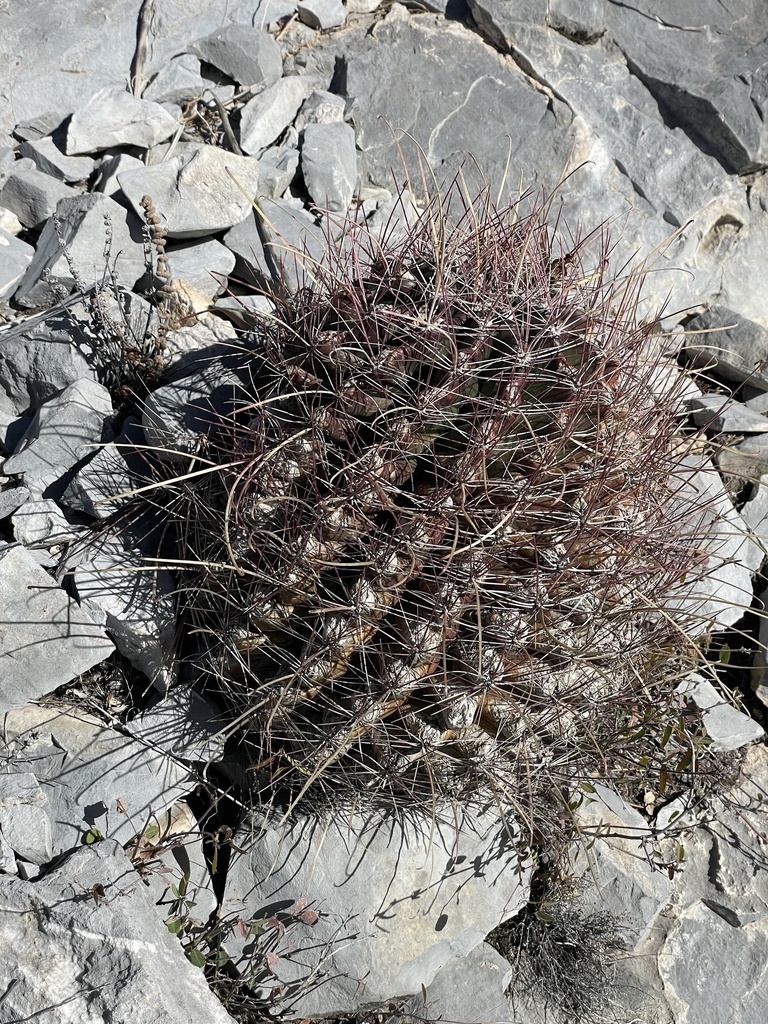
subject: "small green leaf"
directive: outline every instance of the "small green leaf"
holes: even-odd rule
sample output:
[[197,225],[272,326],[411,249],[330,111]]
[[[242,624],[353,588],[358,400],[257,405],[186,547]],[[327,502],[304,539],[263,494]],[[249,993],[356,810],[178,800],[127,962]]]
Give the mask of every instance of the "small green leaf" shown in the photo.
[[722,665],[728,665],[730,661],[731,653],[731,647],[727,644],[723,644],[720,650],[719,655],[719,663]]
[[141,834],[141,838],[145,840],[150,840],[156,838],[159,834],[159,826],[155,824],[146,827]]
[[546,911],[542,909],[535,910],[535,917],[539,920],[546,923],[553,923],[555,919],[551,914]]
[[258,919],[250,922],[249,929],[249,933],[254,936],[261,935],[264,931],[268,921],[268,919]]
[[196,967],[201,968],[205,967],[206,962],[206,958],[200,950],[195,947],[186,951],[186,955],[189,961]]
[[176,934],[180,932],[182,927],[182,922],[180,918],[175,916],[167,919],[165,923],[169,932]]
[[220,948],[217,951],[215,959],[215,966],[218,968],[224,967],[229,961],[229,955],[225,950]]
[[84,835],[84,841],[86,845],[92,845],[105,839],[97,827],[93,827]]
[[676,853],[677,859],[677,863],[679,864],[683,862],[685,858],[685,850],[682,844],[678,844]]
[[579,785],[582,790],[588,793],[595,794],[596,790],[595,786],[589,783],[582,781]]

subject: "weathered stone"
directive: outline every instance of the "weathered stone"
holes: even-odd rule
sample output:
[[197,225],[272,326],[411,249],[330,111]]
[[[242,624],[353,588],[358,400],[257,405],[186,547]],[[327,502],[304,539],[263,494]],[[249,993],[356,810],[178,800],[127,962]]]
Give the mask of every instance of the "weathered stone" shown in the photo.
[[52,137],[47,136],[38,140],[22,142],[19,151],[23,157],[27,157],[32,160],[41,172],[68,183],[83,182],[89,178],[95,167],[95,162],[91,157],[83,156],[67,156],[56,144]]
[[218,412],[227,407],[240,393],[240,385],[235,375],[216,358],[206,359],[204,354],[177,379],[152,392],[145,401],[142,417],[146,443],[159,450],[158,454],[167,461],[186,463],[187,457],[184,453],[194,450],[200,436],[212,431]]
[[507,961],[487,943],[482,943],[466,955],[449,959],[438,972],[433,980],[422,992],[411,998],[401,1012],[389,1019],[389,1024],[400,1024],[409,1013],[414,1021],[434,1022],[449,1021],[453,1024],[504,1024],[513,1020],[508,1002],[504,994],[512,979],[513,969]]
[[342,0],[300,0],[297,6],[297,11],[300,19],[311,28],[319,30],[326,30],[343,26],[346,20],[347,12]]
[[693,635],[700,635],[712,629],[723,629],[735,623],[751,605],[753,591],[751,575],[761,564],[764,556],[729,498],[719,475],[714,469],[704,468],[692,474],[686,470],[687,458],[681,466],[678,486],[670,507],[670,515],[688,530],[700,549],[702,560],[695,573],[691,573],[677,595],[666,604],[667,611],[679,616],[679,621]]
[[139,541],[128,529],[92,541],[74,570],[73,578],[75,590],[81,606],[97,622],[106,628],[121,653],[159,689],[164,690],[171,680],[175,622],[175,587],[171,573],[144,558]]
[[736,750],[763,737],[764,729],[748,715],[740,711],[722,697],[709,681],[697,673],[693,673],[679,684],[676,692],[694,702],[696,706],[704,711],[703,724],[712,742],[712,749],[718,751],[729,751]]
[[180,944],[158,917],[151,895],[116,842],[105,842],[75,850],[65,861],[33,883],[10,877],[0,878],[0,895],[4,909],[4,927],[0,935],[0,988],[4,993],[2,1016],[9,1021],[35,1020],[36,1024],[98,1024],[109,1019],[137,1024],[185,1024],[204,1020],[208,1024],[235,1024],[208,987],[202,972],[186,960]]
[[261,237],[257,223],[256,215],[253,210],[244,220],[233,226],[223,237],[224,244],[237,256],[237,276],[246,284],[251,283],[256,284],[269,273]]
[[20,544],[0,549],[0,672],[3,682],[0,692],[0,709],[4,712],[47,694],[107,658],[114,648],[103,630],[60,588]]
[[46,797],[35,775],[31,772],[20,772],[0,775],[0,809],[18,805],[39,805],[45,803]]
[[34,501],[44,497],[59,497],[68,484],[67,472],[92,453],[91,446],[104,440],[105,427],[112,414],[112,405],[108,391],[90,378],[83,378],[68,386],[38,409],[14,454],[6,460],[2,470],[5,475],[23,475],[23,481]]
[[121,434],[112,442],[100,446],[93,457],[77,471],[59,500],[62,505],[85,513],[98,519],[108,518],[125,504],[134,489],[147,483],[149,472],[142,450],[143,442],[143,433],[137,420],[130,416],[125,422]]
[[12,513],[29,499],[29,491],[26,487],[20,486],[16,486],[5,490],[0,490],[0,520],[4,519]]
[[174,157],[159,165],[123,172],[118,175],[119,185],[137,212],[141,210],[141,198],[147,194],[152,196],[156,210],[171,238],[189,238],[213,233],[230,227],[244,218],[251,208],[251,199],[255,199],[258,191],[259,169],[258,161],[230,153],[212,146],[200,145],[190,154]]
[[225,27],[204,39],[199,39],[188,47],[190,51],[229,76],[244,88],[272,84],[282,76],[282,60],[280,51],[274,39],[267,33],[249,24],[234,24]]
[[296,175],[299,163],[299,153],[297,148],[289,144],[284,146],[271,148],[264,152],[259,159],[260,174],[259,193],[259,198],[280,198],[284,196]]
[[694,318],[686,325],[687,339],[685,348],[687,353],[700,368],[716,367],[717,371],[728,379],[741,382],[746,381],[753,387],[768,391],[768,372],[762,368],[768,365],[768,329],[744,318],[734,311],[722,306],[714,305]]
[[245,153],[257,155],[270,146],[294,119],[304,101],[316,90],[318,83],[317,79],[300,76],[291,76],[280,79],[248,102],[241,110],[240,129],[240,145]]
[[0,808],[0,826],[4,839],[17,856],[34,865],[45,865],[53,858],[52,825],[49,816],[44,807],[27,804],[20,804],[9,808]]
[[[250,983],[257,996],[267,1001],[283,985],[282,998],[296,1016],[342,1014],[401,995],[420,993],[450,959],[470,953],[499,922],[513,915],[527,902],[530,864],[516,849],[517,827],[511,817],[500,820],[500,807],[492,801],[482,812],[456,808],[404,815],[344,812],[325,819],[300,814],[286,824],[254,821],[252,832],[240,831],[234,844],[249,853],[231,861],[223,907],[224,915],[238,915],[246,924],[275,914],[276,908],[282,908],[286,932],[269,937],[269,948],[278,958],[269,972],[262,970],[259,939],[244,938],[236,928],[222,940],[239,971],[258,970]],[[334,982],[327,985],[312,984],[318,968]],[[303,906],[310,909],[310,917],[302,919]]]
[[23,160],[17,162],[0,191],[0,204],[14,213],[25,227],[34,229],[42,226],[45,221],[53,215],[60,200],[77,196],[76,191],[61,181],[37,169],[31,161]]
[[[225,316],[237,327],[248,330],[253,328],[266,318],[268,319],[274,315],[275,305],[266,295],[245,295],[226,296],[217,300],[215,310]],[[3,497],[0,493],[0,502]]]
[[211,299],[227,285],[227,280],[235,265],[235,257],[229,249],[216,240],[210,240],[202,243],[170,247],[166,250],[169,271],[172,278],[185,281],[203,294],[208,295]]
[[263,199],[259,207],[262,230],[265,239],[264,252],[274,280],[291,294],[312,281],[315,266],[323,259],[327,250],[324,238],[313,217],[306,211],[301,203],[295,200],[271,200]]
[[5,207],[0,206],[0,228],[6,233],[15,237],[23,230],[23,226],[16,215]]
[[144,272],[144,256],[141,242],[133,240],[126,210],[104,194],[93,193],[62,200],[56,207],[56,224],[51,220],[46,224],[40,236],[33,259],[15,295],[15,301],[21,306],[32,307],[53,303],[77,286],[88,286],[103,280],[109,269],[115,282],[131,289]]
[[222,736],[225,724],[220,712],[213,703],[193,689],[186,687],[174,687],[149,710],[131,721],[127,727],[129,732],[138,739],[143,739],[172,756],[191,762],[209,762],[221,759],[224,751],[224,740]]
[[160,69],[143,93],[144,99],[159,103],[168,102],[183,103],[203,94],[205,87],[202,77],[199,59],[193,53],[183,53],[171,59],[165,66]]
[[557,32],[578,43],[585,44],[594,43],[605,33],[606,27],[604,0],[549,0],[547,16],[549,26]]
[[0,827],[0,874],[14,875],[18,874],[18,868],[14,852],[4,838]]
[[668,119],[699,135],[727,169],[740,173],[764,167],[768,159],[768,131],[764,122],[766,95],[766,38],[768,34],[768,9],[761,3],[750,0],[735,12],[728,9],[716,0],[673,0],[644,0],[629,6],[619,0],[609,0],[604,7],[609,33],[621,49],[631,69],[666,110]]
[[718,467],[723,473],[741,477],[747,480],[758,481],[763,475],[768,474],[768,437],[763,434],[757,434],[748,438],[737,445],[730,445],[719,450],[716,455],[716,460]]
[[106,87],[97,91],[85,106],[78,108],[72,116],[67,130],[66,151],[70,155],[96,152],[115,146],[125,146],[130,145],[147,148],[166,140],[175,133],[179,126],[178,122],[159,104],[140,99],[119,87]]
[[[11,4],[2,15],[2,35],[0,39],[0,64],[3,68],[3,94],[0,98],[0,134],[9,133],[20,124],[48,113],[48,125],[37,136],[47,134],[104,86],[122,87],[130,81],[136,48],[138,11],[135,0],[111,0],[107,6],[100,0],[78,0],[76,17],[70,4],[53,6],[43,0],[28,0],[23,4]],[[175,56],[187,49],[190,40],[218,31],[228,25],[250,23],[255,0],[186,0],[163,6],[161,21],[157,14],[150,28],[140,86]]]
[[119,153],[112,156],[105,157],[98,166],[98,172],[93,187],[93,192],[101,192],[111,198],[122,198],[123,194],[118,181],[119,174],[131,170],[142,170],[145,166],[144,162],[126,153]]
[[346,107],[346,101],[344,97],[324,90],[315,90],[302,105],[295,120],[295,127],[300,130],[311,124],[328,124],[343,121]]
[[720,394],[709,393],[687,399],[685,404],[691,412],[693,421],[696,425],[718,433],[762,434],[768,430],[768,419],[752,410],[742,403],[734,401]]
[[15,539],[26,547],[49,547],[69,542],[75,537],[75,532],[67,521],[56,503],[50,499],[27,501],[11,517]]
[[16,289],[27,271],[34,255],[34,248],[0,227],[0,300],[10,297]]
[[579,910],[605,912],[615,918],[618,932],[627,949],[633,950],[643,943],[650,933],[659,915],[671,899],[675,887],[667,874],[653,867],[644,852],[644,844],[654,833],[641,815],[605,786],[594,785],[594,794],[585,793],[581,804],[576,811],[580,837],[571,850],[573,872],[584,878],[585,886],[579,900]]
[[357,158],[354,128],[342,122],[326,124],[310,124],[303,131],[301,154],[301,164],[307,190],[317,207],[335,213],[346,213],[352,199],[357,179]]
[[187,768],[146,744],[109,728],[97,718],[82,711],[59,704],[54,708],[29,704],[10,711],[4,719],[7,727],[0,741],[0,748],[11,772],[16,765],[25,772],[31,762],[47,798],[46,808],[52,823],[53,856],[82,845],[91,830],[125,844],[146,827],[155,813],[161,813],[195,787],[195,782]]
[[85,351],[85,316],[78,318],[77,309],[83,312],[81,302],[73,300],[69,305],[45,312],[4,330],[0,347],[0,385],[8,401],[19,415],[33,412],[51,397],[76,380],[89,376],[95,377]]

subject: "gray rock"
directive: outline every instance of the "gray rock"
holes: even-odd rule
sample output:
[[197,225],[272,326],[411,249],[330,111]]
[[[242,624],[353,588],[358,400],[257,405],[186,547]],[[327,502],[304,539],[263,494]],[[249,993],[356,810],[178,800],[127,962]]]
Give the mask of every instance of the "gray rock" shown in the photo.
[[606,27],[604,0],[550,0],[548,7],[548,23],[551,28],[577,43],[586,44],[594,43],[604,34]]
[[44,807],[25,804],[21,804],[10,808],[0,808],[0,827],[4,839],[17,856],[34,865],[45,865],[52,859],[53,853],[51,821]]
[[15,237],[23,231],[23,226],[16,215],[5,207],[0,206],[0,229]]
[[249,24],[232,24],[203,39],[199,39],[188,47],[190,51],[231,77],[243,88],[272,84],[282,76],[282,60],[280,50],[275,41],[269,34]]
[[0,874],[13,875],[18,874],[18,867],[15,856],[12,850],[4,838],[0,827]]
[[693,635],[700,635],[712,629],[723,629],[735,623],[751,605],[753,591],[751,575],[761,565],[764,556],[761,548],[750,535],[748,529],[726,493],[720,476],[714,469],[704,468],[693,474],[686,470],[688,460],[684,460],[678,479],[679,485],[670,507],[670,515],[673,521],[684,523],[701,551],[702,560],[695,573],[689,575],[678,594],[667,603],[666,608],[670,613],[680,616],[679,622]]
[[[84,105],[102,86],[125,87],[132,74],[132,62],[135,55],[138,9],[134,0],[111,0],[107,9],[101,0],[78,0],[77,18],[70,7],[52,7],[41,0],[30,0],[23,5],[13,4],[2,14],[3,32],[0,41],[0,63],[4,68],[4,88],[0,103],[0,133],[10,133],[16,125],[50,113],[48,126],[39,134],[47,134],[75,110]],[[250,23],[254,8],[254,0],[186,0],[163,8],[161,20],[157,15],[150,27],[142,78],[146,81],[172,58],[187,49],[190,40],[218,31],[230,24]],[[34,54],[34,60],[19,59],[19,54]]]
[[113,199],[122,198],[123,194],[118,181],[119,174],[131,170],[142,170],[145,166],[144,162],[126,153],[119,153],[112,156],[105,157],[98,166],[98,173],[93,188],[93,192],[101,192]]
[[157,212],[172,238],[192,238],[221,231],[242,220],[252,207],[250,197],[255,198],[258,192],[259,170],[258,161],[229,153],[212,146],[200,145],[191,153],[172,158],[159,165],[123,172],[118,175],[119,185],[138,213],[143,195],[152,195]]
[[100,446],[93,457],[77,471],[59,500],[62,505],[85,513],[98,519],[106,519],[125,505],[131,492],[147,482],[148,472],[141,450],[143,434],[137,419],[130,417],[125,421],[121,434],[112,442]]
[[68,183],[81,182],[87,181],[96,166],[94,158],[83,156],[68,156],[57,146],[52,137],[47,136],[37,140],[21,142],[19,151],[23,157],[27,157],[32,160],[41,172]]
[[[513,915],[527,902],[530,865],[515,849],[516,823],[508,815],[501,822],[499,805],[492,802],[480,812],[447,807],[444,812],[384,816],[380,811],[339,813],[326,820],[302,814],[284,825],[259,820],[235,837],[235,845],[249,852],[230,863],[222,915],[236,915],[246,923],[274,915],[276,908],[284,908],[285,934],[266,936],[271,951],[279,958],[268,971],[263,968],[259,939],[244,939],[236,927],[222,941],[240,971],[255,969],[251,984],[258,997],[268,999],[277,986],[284,985],[281,998],[293,1016],[345,1014],[402,995],[420,993],[450,959],[468,954],[502,921]],[[302,921],[299,909],[292,914],[287,908],[309,906],[312,919]],[[314,984],[318,969],[333,982],[325,985]]]
[[712,907],[700,902],[680,914],[659,958],[659,968],[663,979],[666,998],[678,1021],[705,1021],[709,1024],[759,1024],[765,1017],[765,986],[768,982],[768,922],[762,921],[739,927],[716,905]]
[[142,242],[134,241],[125,209],[106,196],[94,193],[63,200],[56,207],[56,225],[51,219],[45,226],[40,236],[33,259],[15,295],[15,301],[21,306],[32,307],[53,303],[76,287],[85,288],[104,279],[108,271],[113,274],[115,282],[131,289],[145,270]]
[[[246,330],[251,330],[266,318],[274,315],[275,305],[266,295],[247,295],[229,296],[218,299],[215,306],[216,311],[229,319],[236,327]],[[2,494],[0,494],[0,502],[2,502]]]
[[17,773],[0,775],[0,808],[6,808],[19,805],[39,805],[45,803],[46,797],[35,775],[30,772],[21,772]]
[[34,248],[0,227],[0,300],[10,297],[17,288],[28,269],[34,255]]
[[685,404],[691,412],[693,420],[696,425],[718,433],[760,434],[768,431],[768,419],[739,402],[733,401],[722,395],[710,393],[692,397],[686,400]]
[[763,434],[757,434],[736,445],[730,445],[719,450],[716,456],[717,465],[721,472],[753,481],[758,481],[760,477],[768,473],[768,438]]
[[324,259],[327,249],[321,229],[299,201],[282,199],[272,200],[263,199],[259,207],[260,219],[265,240],[264,251],[274,280],[291,295],[313,280],[315,267]]
[[0,204],[14,213],[25,227],[34,229],[42,226],[45,221],[53,215],[60,200],[77,196],[76,191],[61,181],[37,169],[31,161],[18,161],[10,173],[0,193]]
[[622,50],[630,67],[668,112],[669,119],[700,135],[724,166],[738,174],[761,168],[768,159],[768,131],[763,120],[766,94],[766,38],[768,34],[768,11],[763,4],[750,0],[735,14],[715,0],[704,0],[700,3],[678,0],[673,6],[660,0],[644,0],[630,7],[618,0],[610,0],[605,6],[609,34]]
[[448,960],[425,990],[409,1000],[401,1013],[389,1019],[389,1024],[400,1024],[406,1014],[412,1014],[412,1020],[427,1022],[449,1021],[454,1024],[504,1024],[512,1021],[510,1007],[504,994],[512,979],[514,968],[488,943],[482,943],[468,954]]
[[166,102],[183,103],[202,95],[206,86],[202,79],[199,59],[193,53],[184,53],[171,59],[165,66],[160,69],[142,94],[144,99],[159,103]]
[[195,690],[187,687],[174,687],[152,708],[131,721],[126,727],[130,734],[149,743],[176,758],[191,762],[209,762],[221,759],[223,755],[225,722],[219,710],[206,698]]
[[68,155],[91,153],[117,146],[137,146],[146,149],[169,138],[179,129],[179,123],[159,104],[140,99],[119,87],[106,87],[97,91],[86,104],[75,111],[67,128],[66,151]]
[[295,120],[295,126],[299,131],[311,124],[328,124],[343,121],[346,107],[346,101],[344,97],[324,90],[315,90],[302,105]]
[[[7,1021],[35,1020],[36,1024],[61,1024],[65,1021],[130,1021],[134,1024],[185,1024],[203,1020],[210,1024],[235,1024],[208,987],[202,972],[186,960],[181,946],[158,917],[151,893],[144,887],[118,843],[108,842],[77,849],[61,864],[33,883],[10,877],[0,879],[0,892],[7,920],[0,939],[0,987],[4,991],[3,1016]],[[106,894],[101,899],[93,896],[94,885]]]
[[119,651],[159,689],[164,690],[172,678],[175,619],[175,587],[171,573],[144,557],[138,540],[129,529],[92,540],[74,570],[73,579],[75,591],[81,606],[93,619],[107,629]]
[[42,707],[31,704],[11,710],[5,719],[7,728],[0,745],[10,770],[27,771],[31,763],[47,797],[46,808],[52,823],[53,856],[82,845],[91,829],[124,845],[144,829],[155,813],[160,814],[193,788],[195,783],[187,768],[146,744],[109,728],[94,716],[59,703],[56,707]]
[[0,491],[0,520],[9,516],[29,499],[29,490],[21,485]]
[[0,549],[0,672],[3,680],[0,708],[3,712],[43,696],[104,660],[114,649],[103,630],[60,588],[20,544]]
[[709,681],[697,673],[692,673],[678,685],[676,692],[688,699],[693,700],[697,707],[703,710],[703,724],[712,742],[712,749],[718,751],[729,751],[736,750],[763,737],[764,729],[748,715],[740,711],[722,697]]
[[633,950],[640,946],[650,934],[660,914],[671,900],[674,887],[666,872],[654,868],[645,853],[645,845],[653,833],[644,818],[612,791],[601,785],[594,785],[594,794],[583,794],[583,801],[575,813],[578,823],[580,838],[572,847],[573,873],[584,878],[585,886],[580,894],[579,907],[585,912],[606,912],[616,919],[619,935],[628,950]]
[[201,243],[170,247],[166,250],[169,270],[172,278],[184,281],[211,299],[226,286],[228,278],[235,266],[235,256],[225,245],[215,240],[209,240]]
[[15,539],[26,547],[49,547],[66,543],[74,539],[75,533],[56,503],[50,499],[35,501],[27,501],[11,517]]
[[346,20],[347,12],[342,0],[301,0],[297,5],[297,12],[302,22],[311,28],[319,30],[326,30],[343,26]]
[[727,307],[713,305],[706,311],[694,317],[686,326],[686,352],[700,368],[715,367],[718,372],[728,379],[741,382],[747,381],[753,387],[768,391],[768,373],[762,367],[768,364],[768,329],[746,319]]
[[307,190],[317,207],[335,213],[346,214],[352,199],[357,179],[357,158],[354,128],[344,123],[339,122],[328,124],[309,124],[303,131],[301,158],[302,169]]
[[86,346],[86,317],[81,301],[72,299],[68,305],[48,311],[5,329],[0,336],[0,386],[8,402],[19,415],[33,412],[54,395],[75,381],[88,376],[95,378],[95,373],[89,364]]
[[61,496],[67,484],[66,473],[92,453],[92,446],[104,440],[105,427],[112,414],[112,405],[108,390],[90,378],[83,378],[68,386],[38,409],[13,455],[5,461],[2,472],[6,475],[22,475],[24,485],[29,489],[32,499]]
[[267,147],[271,145],[292,122],[303,103],[318,86],[318,79],[299,76],[292,76],[283,78],[271,85],[245,104],[241,111],[240,130],[240,144],[243,152],[257,156]]
[[237,256],[237,277],[246,284],[252,284],[256,285],[269,274],[264,250],[255,212],[251,212],[245,219],[231,228],[223,237],[224,244]]
[[223,366],[219,359],[201,357],[197,363],[180,378],[152,392],[145,401],[142,416],[146,443],[158,450],[160,457],[171,463],[187,463],[187,453],[195,449],[200,436],[210,432],[217,417],[242,391],[235,375]]
[[293,146],[287,145],[280,147],[274,147],[265,151],[259,159],[260,174],[259,193],[259,198],[280,198],[284,196],[296,175],[299,163],[299,150]]
[[5,183],[8,175],[13,167],[16,158],[14,150],[7,146],[0,145],[0,187]]

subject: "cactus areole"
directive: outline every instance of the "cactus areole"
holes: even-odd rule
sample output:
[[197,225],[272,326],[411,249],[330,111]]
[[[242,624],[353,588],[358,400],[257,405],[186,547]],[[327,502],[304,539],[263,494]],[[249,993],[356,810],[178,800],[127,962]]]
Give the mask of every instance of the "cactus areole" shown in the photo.
[[219,415],[168,488],[180,553],[177,574],[185,607],[186,637],[203,681],[232,710],[232,734],[245,744],[255,787],[292,794],[377,794],[400,803],[443,796],[466,799],[483,789],[527,804],[543,786],[627,771],[634,737],[653,731],[653,692],[670,691],[670,674],[687,661],[693,645],[682,623],[665,611],[697,566],[696,510],[673,501],[693,462],[677,416],[683,380],[672,373],[662,385],[650,325],[637,319],[640,276],[608,282],[606,241],[557,247],[543,201],[497,210],[484,194],[468,202],[456,187],[446,202],[432,198],[404,236],[374,236],[357,224],[335,225],[322,263],[296,253],[311,286],[280,302],[236,354],[239,400]]

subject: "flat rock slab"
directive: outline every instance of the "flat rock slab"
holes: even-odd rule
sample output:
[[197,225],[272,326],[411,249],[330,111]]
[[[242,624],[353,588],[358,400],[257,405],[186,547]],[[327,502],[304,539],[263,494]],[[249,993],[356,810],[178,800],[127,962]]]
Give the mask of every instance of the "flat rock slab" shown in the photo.
[[196,41],[188,47],[191,52],[223,72],[244,88],[272,84],[282,76],[282,59],[280,49],[271,35],[250,24],[229,25],[207,37]]
[[213,146],[201,145],[193,151],[153,166],[126,171],[118,175],[118,183],[137,213],[141,213],[141,201],[144,195],[151,195],[157,212],[170,237],[187,238],[210,234],[226,229],[243,220],[252,208],[252,201],[257,195],[259,175],[258,160],[226,152]]
[[[235,1024],[208,987],[203,973],[187,961],[179,943],[158,917],[151,892],[145,888],[118,843],[106,842],[76,850],[64,863],[34,883],[0,875],[0,914],[4,923],[0,933],[0,989],[4,994],[0,1013],[4,1021],[34,1021],[38,1024],[103,1024],[107,1020],[135,1024],[190,1024],[193,1020],[212,1024]],[[106,897],[97,900],[89,890],[97,884]]]
[[115,649],[103,629],[67,595],[21,545],[0,548],[0,679],[0,711],[8,711],[46,694],[83,673],[109,656]]
[[9,711],[4,719],[6,728],[0,749],[10,771],[28,772],[31,764],[47,798],[45,807],[53,825],[52,843],[54,856],[82,845],[87,834],[94,828],[102,836],[125,844],[154,820],[153,815],[160,814],[193,789],[195,784],[187,768],[149,745],[110,729],[91,715],[63,707],[39,707],[31,704]]
[[[527,901],[531,864],[516,848],[517,826],[511,816],[501,821],[499,807],[493,803],[479,811],[445,807],[445,814],[413,811],[400,818],[374,811],[363,814],[335,812],[332,821],[303,815],[289,824],[254,824],[252,834],[240,832],[234,844],[249,851],[230,864],[223,913],[243,919],[246,933],[252,922],[282,914],[285,920],[285,933],[245,939],[236,926],[223,942],[239,970],[249,976],[258,996],[279,998],[283,1008],[300,1017],[351,1012],[392,998],[420,993],[446,963],[475,949],[498,924],[517,913]],[[302,916],[302,905],[308,906],[311,917]],[[274,954],[267,968],[265,953]]]
[[66,151],[68,156],[87,154],[117,146],[137,146],[141,148],[148,148],[166,140],[177,130],[179,124],[171,114],[159,104],[137,98],[121,87],[105,87],[95,93],[85,105],[77,109],[72,116],[67,130]]

